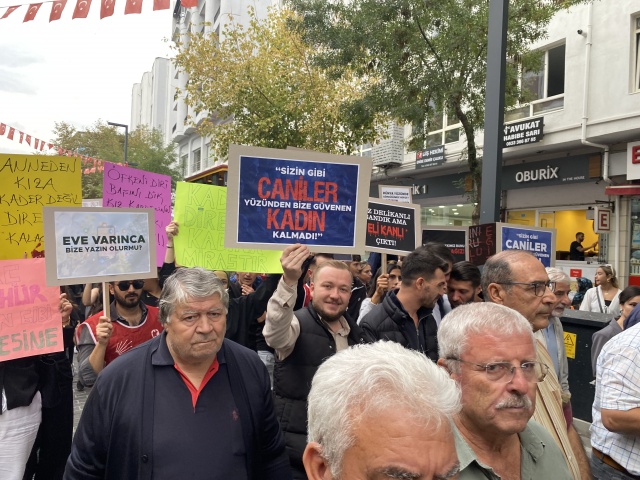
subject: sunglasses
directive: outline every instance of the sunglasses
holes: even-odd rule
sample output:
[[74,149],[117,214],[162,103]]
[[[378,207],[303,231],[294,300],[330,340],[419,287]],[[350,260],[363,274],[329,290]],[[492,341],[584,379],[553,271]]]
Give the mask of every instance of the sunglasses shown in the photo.
[[134,280],[130,281],[121,281],[117,283],[116,284],[121,291],[127,291],[132,284],[135,290],[136,289],[142,289],[144,284],[144,280]]

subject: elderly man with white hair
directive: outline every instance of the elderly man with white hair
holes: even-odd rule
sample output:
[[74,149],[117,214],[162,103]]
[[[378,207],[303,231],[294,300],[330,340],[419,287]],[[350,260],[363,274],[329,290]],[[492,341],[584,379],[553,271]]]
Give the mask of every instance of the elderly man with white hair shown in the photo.
[[438,335],[440,358],[437,363],[449,371],[451,377],[459,383],[462,393],[462,410],[455,418],[456,449],[460,463],[460,480],[513,479],[539,479],[568,480],[572,478],[561,450],[543,426],[531,420],[536,405],[536,385],[545,379],[549,367],[538,360],[531,325],[520,313],[501,305],[489,303],[476,303],[460,306],[447,315],[440,324]]
[[455,384],[446,373],[423,354],[404,348],[399,343],[383,341],[368,345],[358,345],[338,353],[325,361],[316,371],[308,399],[308,443],[302,458],[309,480],[424,479],[441,480],[455,478],[459,470],[450,417],[459,410],[460,394]]

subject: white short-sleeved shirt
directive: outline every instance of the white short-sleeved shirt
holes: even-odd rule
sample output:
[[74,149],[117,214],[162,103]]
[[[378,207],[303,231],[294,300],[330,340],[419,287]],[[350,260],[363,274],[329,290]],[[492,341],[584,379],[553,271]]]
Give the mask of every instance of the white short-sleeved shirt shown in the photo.
[[640,436],[611,432],[604,427],[601,416],[601,409],[626,411],[640,407],[640,324],[624,331],[605,344],[597,360],[595,398],[592,410],[591,443],[593,447],[608,455],[631,473],[635,475],[640,475]]

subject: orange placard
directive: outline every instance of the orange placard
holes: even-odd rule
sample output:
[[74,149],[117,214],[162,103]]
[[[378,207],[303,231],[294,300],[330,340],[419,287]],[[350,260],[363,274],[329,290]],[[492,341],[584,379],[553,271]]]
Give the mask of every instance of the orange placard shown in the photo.
[[63,351],[63,339],[60,313],[58,309],[59,301],[59,287],[46,287],[45,258],[36,259],[0,260],[0,362],[18,358]]

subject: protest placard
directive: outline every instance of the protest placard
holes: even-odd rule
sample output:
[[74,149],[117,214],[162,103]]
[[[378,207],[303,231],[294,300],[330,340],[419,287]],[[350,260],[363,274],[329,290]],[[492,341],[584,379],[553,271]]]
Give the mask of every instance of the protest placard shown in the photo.
[[475,265],[482,266],[490,256],[494,255],[497,251],[496,223],[469,226],[469,261]]
[[551,267],[555,265],[555,229],[545,229],[534,227],[515,227],[514,225],[498,224],[500,228],[500,244],[503,250],[523,250],[531,253],[542,262],[545,267]]
[[177,185],[174,212],[174,218],[179,224],[179,235],[173,239],[177,262],[181,265],[192,267],[201,267],[213,270],[219,270],[264,273],[283,273],[279,259],[282,252],[241,249],[229,249],[224,247],[225,223],[227,200],[227,188],[194,183],[178,182]]
[[155,263],[155,238],[154,209],[68,208],[45,207],[43,211],[45,235],[52,240],[46,254],[47,278],[47,285],[60,285],[133,279],[155,278],[157,274]]
[[102,206],[109,208],[151,208],[155,209],[156,253],[156,265],[161,266],[165,258],[166,246],[166,239],[165,228],[171,221],[171,176],[163,175],[105,162],[104,166]]
[[442,243],[447,247],[453,256],[456,263],[460,261],[464,261],[468,259],[468,227],[462,226],[456,227],[438,226],[423,227],[422,240],[422,245],[431,242]]
[[2,245],[0,252],[0,259],[23,259],[25,254],[30,257],[43,257],[45,249],[42,210],[42,206],[80,206],[82,199],[81,174],[81,162],[79,158],[56,156],[12,154],[1,154],[0,159],[0,241]]
[[397,254],[408,254],[420,245],[421,238],[420,217],[420,206],[416,204],[411,204],[380,200],[375,198],[370,198],[368,205],[366,239],[366,250],[375,252]]
[[61,316],[58,309],[59,299],[59,288],[45,286],[45,260],[41,259],[0,260],[0,362],[30,356],[62,351],[63,347]]
[[281,250],[285,244],[302,243],[315,250],[332,253],[351,253],[364,250],[367,202],[371,173],[370,159],[326,154],[301,150],[279,150],[231,145],[229,152],[228,193],[228,207],[226,225],[225,246],[231,248],[256,248]]

